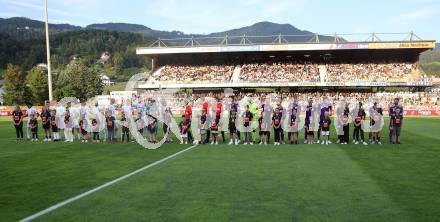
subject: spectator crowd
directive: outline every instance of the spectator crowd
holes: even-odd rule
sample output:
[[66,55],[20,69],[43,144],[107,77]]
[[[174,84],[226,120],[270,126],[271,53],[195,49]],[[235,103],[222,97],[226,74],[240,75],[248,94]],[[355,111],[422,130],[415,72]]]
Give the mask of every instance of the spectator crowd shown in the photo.
[[[233,97],[237,102],[246,97],[253,98],[257,101],[261,101],[264,98],[271,98],[272,103],[276,104],[283,100],[288,101],[294,99],[297,101],[307,101],[311,100],[315,102],[321,101],[325,97],[330,102],[334,104],[342,100],[353,103],[357,102],[378,101],[382,104],[391,104],[394,98],[399,98],[401,99],[400,103],[408,109],[440,109],[440,92],[407,92],[403,91],[397,92],[379,92],[375,93],[365,92],[345,92],[341,91],[327,92],[272,92],[268,93],[264,92],[247,92],[241,91],[239,92],[234,92]],[[183,108],[188,102],[193,101],[207,97],[223,99],[229,96],[222,92],[201,93],[195,92],[187,93],[183,92],[179,92],[172,95],[162,96],[167,102],[168,107]],[[154,98],[153,90],[140,95],[140,98]]]
[[164,66],[158,78],[158,80],[165,82],[230,82],[233,73],[234,66],[224,65],[216,65],[194,66],[188,66],[168,65]]
[[317,64],[307,63],[262,63],[260,64],[257,63],[253,64],[247,64],[243,65],[241,71],[240,80],[244,81],[253,82],[319,82],[320,78],[319,69]]
[[[308,62],[272,62],[270,63],[254,63],[241,65],[241,70],[239,78],[240,82],[259,82],[263,83],[278,82],[294,82],[299,83],[306,82],[313,83],[320,82],[321,76],[325,82],[334,83],[340,83],[352,81],[373,82],[380,82],[396,80],[401,81],[411,80],[410,75],[413,70],[417,70],[416,64],[402,63],[368,63],[346,64],[348,63],[323,64],[320,72],[320,64]],[[198,66],[192,65],[166,65],[155,78],[160,81],[165,82],[195,83],[202,82],[218,83],[219,82],[232,82],[232,78],[235,66],[231,65],[202,65]]]
[[326,64],[327,74],[327,82],[336,82],[359,81],[363,81],[374,82],[381,81],[400,80],[404,80],[411,72],[412,68],[412,64],[400,63],[386,63],[382,64],[376,63],[366,63],[362,64]]

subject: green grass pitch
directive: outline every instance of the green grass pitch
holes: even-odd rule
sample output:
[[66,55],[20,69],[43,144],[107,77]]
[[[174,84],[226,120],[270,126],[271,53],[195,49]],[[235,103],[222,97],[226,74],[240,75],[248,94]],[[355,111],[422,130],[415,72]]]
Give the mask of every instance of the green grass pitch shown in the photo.
[[[387,145],[387,133],[385,129],[382,136],[383,145],[364,146],[360,145],[313,145],[249,146],[207,145],[199,146],[178,156],[36,219],[35,221],[250,221],[417,221],[425,222],[440,221],[440,118],[405,118],[401,145]],[[147,150],[136,144],[100,144],[24,142],[19,144],[14,139],[15,133],[10,122],[3,118],[0,122],[0,221],[16,221],[117,178],[186,148],[191,145],[168,144],[157,150]]]

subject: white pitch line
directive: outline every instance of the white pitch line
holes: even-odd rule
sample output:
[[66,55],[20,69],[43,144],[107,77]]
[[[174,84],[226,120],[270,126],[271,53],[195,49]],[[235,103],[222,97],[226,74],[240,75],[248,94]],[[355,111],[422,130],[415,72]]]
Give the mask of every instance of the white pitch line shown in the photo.
[[168,160],[194,148],[198,145],[194,145],[190,147],[178,152],[164,158],[148,165],[141,168],[128,174],[108,182],[100,186],[88,191],[71,198],[59,203],[52,206],[46,209],[29,216],[19,221],[22,222],[27,222],[35,219],[46,214],[64,206],[77,200],[105,188],[114,184],[118,182],[126,179],[147,169],[157,165]]

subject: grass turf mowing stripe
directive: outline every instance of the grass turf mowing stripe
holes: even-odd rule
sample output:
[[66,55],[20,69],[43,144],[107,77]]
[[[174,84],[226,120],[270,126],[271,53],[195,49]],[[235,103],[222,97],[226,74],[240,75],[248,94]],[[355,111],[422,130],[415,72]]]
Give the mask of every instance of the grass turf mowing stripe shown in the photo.
[[[73,146],[61,147],[61,143],[17,143],[13,138],[13,129],[5,122],[0,121],[0,135],[2,143],[0,150],[0,176],[3,180],[0,184],[0,214],[4,221],[16,221],[20,219],[142,167],[148,164],[186,148],[175,144],[156,151],[140,152],[136,145],[81,144],[77,143]],[[440,174],[438,170],[440,154],[439,140],[436,132],[440,131],[440,118],[406,118],[402,133],[402,145],[388,145],[388,134],[386,125],[382,134],[383,146],[362,146],[346,145],[341,147],[384,192],[415,221],[440,221],[439,213],[440,200],[438,192]],[[37,219],[45,221],[79,221],[93,218],[104,219],[121,217],[121,221],[130,221],[129,218],[155,218],[160,221],[178,221],[188,217],[192,208],[214,208],[218,211],[231,213],[231,218],[240,219],[241,215],[246,214],[244,218],[252,218],[253,208],[238,204],[231,210],[228,201],[221,201],[216,205],[207,200],[199,203],[209,203],[204,207],[195,203],[188,207],[175,207],[186,203],[167,204],[161,203],[169,198],[181,195],[189,196],[187,190],[173,186],[173,183],[189,183],[185,180],[175,181],[174,177],[188,177],[187,172],[175,171],[167,171],[170,177],[167,183],[157,183],[170,187],[160,196],[150,195],[144,190],[157,187],[155,177],[165,168],[181,163],[181,159],[194,159],[194,155],[203,149],[199,147],[187,155],[157,166],[153,172],[149,170],[123,181]],[[298,161],[300,157],[306,160],[298,162],[305,167],[293,167],[288,170],[298,171],[294,177],[301,184],[301,177],[320,172],[310,172],[309,167],[322,171],[305,162],[313,159],[313,154],[323,162],[332,162],[332,145],[327,149],[319,146],[302,149],[303,145],[291,146],[296,152],[284,153],[292,158],[288,161]],[[292,210],[300,214],[296,218],[321,219],[326,212],[321,210],[315,211],[309,209],[326,203],[316,199],[317,194],[305,192],[296,198],[296,202],[287,202]],[[129,200],[120,199],[115,193],[126,191],[134,179],[145,186],[140,187],[138,192],[133,192]],[[235,155],[235,150],[231,150],[230,158],[242,160],[246,163],[252,160],[256,163],[265,162],[266,156],[254,155]],[[212,154],[203,156],[210,160],[209,165],[223,166],[216,161],[224,162],[225,155],[216,156],[219,152],[214,148]],[[229,185],[240,190],[254,184],[251,177]],[[361,220],[363,208],[357,204],[352,204],[355,208],[349,221]],[[218,185],[223,187],[229,183],[223,180],[236,179],[222,174],[217,177]],[[273,162],[270,166],[276,166],[280,163],[285,163],[282,155],[276,162],[271,152],[265,155]],[[244,166],[238,161],[233,161],[235,165],[245,173],[251,173],[255,169]],[[352,197],[348,198],[346,204],[337,198],[340,206],[351,206]],[[221,191],[238,195],[244,195],[233,190],[220,189]],[[204,200],[205,196],[200,196],[193,201]],[[155,206],[147,203],[159,201],[159,205]],[[188,165],[187,170],[199,172]],[[327,160],[319,153],[330,155]],[[196,178],[206,176],[193,173]],[[216,178],[205,178],[212,183]],[[284,204],[275,202],[281,209]],[[273,215],[274,209],[265,212]],[[336,134],[332,131],[332,138],[336,139]],[[145,178],[153,176],[145,184]],[[179,165],[185,167],[189,161]],[[385,218],[378,216],[374,221]],[[126,205],[117,204],[122,200]],[[201,171],[211,171],[213,167]],[[231,169],[236,175],[241,173]],[[366,211],[371,207],[364,205]],[[163,214],[155,217],[156,212]],[[137,204],[131,205],[135,202],[145,202]],[[285,184],[290,188],[293,184]],[[238,200],[235,196],[230,200]],[[269,179],[272,175],[265,174]],[[256,168],[263,170],[257,164]],[[170,190],[173,195],[167,195]],[[117,200],[111,204],[113,198]],[[371,205],[376,205],[374,200]]]
[[110,220],[127,221],[294,221],[410,221],[408,215],[385,193],[377,185],[340,147],[336,145],[324,146],[317,145],[279,146],[218,146],[204,145],[185,156],[169,163],[152,172],[139,174],[125,181],[41,218],[44,221],[106,221]]
[[[352,144],[350,145],[334,144],[338,147],[337,151],[340,152],[341,159],[344,159],[344,162],[351,162],[346,166],[351,168],[351,172],[355,171],[357,173],[353,173],[353,176],[357,175],[362,177],[362,178],[369,186],[370,193],[364,193],[363,188],[356,190],[360,193],[365,195],[358,195],[362,198],[369,198],[374,199],[374,206],[370,206],[369,213],[371,218],[374,218],[374,215],[377,215],[377,221],[412,221],[413,219],[402,207],[384,188],[377,179],[372,176],[368,170],[362,164],[358,159],[354,158],[351,154],[355,153],[359,156],[366,152],[375,152],[375,149],[381,148],[381,146],[375,145],[364,146],[362,145],[356,145]],[[374,195],[368,197],[366,195]],[[383,211],[379,213],[376,211]],[[357,207],[356,205],[351,207]],[[382,217],[383,214],[386,217]]]
[[182,154],[196,147],[198,145],[194,145],[190,147],[169,156],[148,165],[130,173],[126,175],[120,177],[114,180],[108,182],[100,186],[88,191],[71,198],[50,207],[46,209],[29,216],[21,220],[20,221],[20,222],[24,222],[31,221],[37,218],[55,210],[66,205],[84,197],[94,193],[100,190],[110,186],[120,181],[124,180],[145,170],[155,166],[170,159]]
[[[440,221],[440,216],[438,206],[440,206],[439,193],[435,187],[439,187],[439,179],[440,174],[438,170],[440,166],[439,158],[440,160],[440,148],[437,146],[432,146],[432,140],[431,136],[425,136],[417,130],[408,130],[404,132],[403,143],[400,145],[389,145],[387,141],[381,146],[371,146],[358,153],[349,146],[343,149],[349,155],[369,177],[375,181],[382,191],[386,193],[405,213],[411,217],[411,221]],[[420,142],[425,140],[425,144]],[[416,141],[412,138],[418,138]]]

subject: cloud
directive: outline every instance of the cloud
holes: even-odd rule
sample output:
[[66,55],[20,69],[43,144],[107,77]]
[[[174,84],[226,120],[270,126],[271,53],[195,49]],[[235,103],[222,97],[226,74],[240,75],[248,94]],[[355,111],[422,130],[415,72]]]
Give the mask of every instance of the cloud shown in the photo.
[[5,12],[3,13],[4,12],[0,13],[0,17],[7,18],[14,17],[18,17],[21,16],[17,13]]
[[410,25],[423,20],[429,19],[439,14],[439,9],[434,6],[430,6],[432,7],[426,7],[411,11],[412,12],[405,13],[397,16],[392,19],[393,23],[396,23],[402,25]]
[[291,5],[292,4],[287,1],[282,1],[284,2],[275,3],[270,5],[266,7],[265,7],[264,11],[265,15],[273,16],[277,16],[288,10],[290,10],[289,9]]
[[[15,6],[20,8],[24,8],[35,9],[43,11],[44,9],[44,2],[42,1],[29,0],[25,1],[4,0],[0,0],[0,2],[2,2],[10,5],[11,6]],[[69,16],[71,15],[67,12],[59,9],[50,8],[49,6],[49,13],[53,13],[58,15]]]
[[258,4],[262,2],[262,0],[238,0],[238,2],[239,4],[247,6],[254,5]]
[[270,21],[274,22],[287,23],[288,13],[292,13],[297,12],[303,8],[306,0],[280,0],[274,1],[252,0],[240,0],[232,2],[230,1],[206,1],[188,0],[184,2],[175,0],[163,0],[161,1],[153,1],[145,6],[144,13],[151,17],[154,17],[154,21],[161,24],[161,27],[151,27],[156,29],[181,30],[187,33],[204,33],[217,32],[239,27],[251,25],[257,22],[264,21]]

